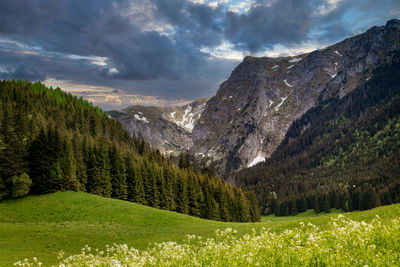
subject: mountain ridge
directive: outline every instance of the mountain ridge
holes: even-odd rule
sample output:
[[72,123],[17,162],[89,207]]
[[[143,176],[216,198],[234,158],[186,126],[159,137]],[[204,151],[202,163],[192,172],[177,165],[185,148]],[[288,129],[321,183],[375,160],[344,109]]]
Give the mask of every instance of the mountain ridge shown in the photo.
[[243,188],[254,191],[258,198],[262,212],[266,214],[273,213],[277,215],[292,215],[305,209],[314,208],[316,212],[339,208],[347,211],[369,209],[377,206],[400,202],[399,168],[400,152],[400,50],[393,54],[391,62],[379,66],[369,80],[342,98],[330,98],[323,101],[308,111],[291,125],[283,141],[266,162],[235,174],[234,183]]
[[[174,154],[178,153],[183,150],[188,150],[199,159],[206,159],[207,164],[214,163],[219,174],[226,177],[240,169],[253,166],[271,156],[278,146],[282,142],[287,131],[293,122],[322,101],[331,98],[342,98],[361,84],[370,79],[373,71],[379,66],[391,61],[389,53],[400,50],[400,20],[390,20],[383,26],[375,26],[363,33],[322,49],[301,55],[275,58],[247,56],[232,72],[229,78],[221,84],[215,96],[209,99],[197,119],[193,121],[193,129],[190,135],[178,135],[180,140],[185,140],[175,147]],[[130,117],[120,121],[124,124],[130,123],[128,130],[132,135],[141,136],[151,144],[151,134],[144,134],[140,129],[143,122]],[[159,139],[158,143],[153,141],[154,147],[167,152],[164,140],[171,143],[168,139]],[[168,138],[173,139],[173,135]]]

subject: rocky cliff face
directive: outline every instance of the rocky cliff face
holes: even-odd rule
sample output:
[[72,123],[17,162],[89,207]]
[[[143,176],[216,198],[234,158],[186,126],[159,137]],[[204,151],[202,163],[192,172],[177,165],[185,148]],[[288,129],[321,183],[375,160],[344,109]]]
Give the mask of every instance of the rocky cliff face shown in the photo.
[[191,149],[194,153],[211,157],[219,168],[220,173],[226,173],[244,167],[250,167],[270,156],[282,140],[291,123],[320,101],[330,97],[342,97],[359,85],[369,79],[372,71],[381,64],[391,60],[392,52],[400,50],[400,21],[394,19],[381,27],[374,27],[362,34],[321,50],[293,57],[271,58],[262,58],[246,57],[242,63],[238,65],[229,78],[220,87],[216,95],[208,101],[200,120],[196,123],[192,133],[193,145]]
[[111,116],[117,119],[122,123],[132,136],[141,138],[155,149],[159,149],[163,154],[176,154],[191,148],[193,144],[191,136],[192,129],[204,110],[206,103],[208,99],[204,98],[183,106],[153,107],[136,105],[123,110],[114,110],[109,112]]
[[206,157],[209,162],[214,161],[220,174],[226,174],[244,167],[250,167],[270,156],[282,140],[290,125],[318,102],[329,97],[342,97],[370,78],[374,69],[383,63],[390,61],[393,52],[400,50],[400,20],[391,20],[385,26],[372,28],[363,34],[348,39],[324,49],[293,57],[269,58],[246,57],[234,70],[228,80],[222,83],[216,95],[209,100],[203,99],[182,107],[148,107],[134,106],[124,110],[110,112],[125,125],[132,135],[140,136],[154,147],[166,153],[174,153],[188,149],[199,158]]

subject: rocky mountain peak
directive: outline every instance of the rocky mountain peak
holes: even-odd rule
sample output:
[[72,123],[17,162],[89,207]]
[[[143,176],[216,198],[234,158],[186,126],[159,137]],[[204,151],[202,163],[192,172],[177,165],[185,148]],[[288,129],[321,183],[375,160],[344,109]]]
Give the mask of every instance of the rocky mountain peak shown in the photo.
[[342,97],[353,90],[356,86],[368,80],[373,70],[381,64],[391,60],[391,53],[400,49],[399,36],[399,20],[391,20],[385,26],[372,28],[365,33],[345,40],[329,47],[306,54],[289,57],[272,58],[264,57],[259,58],[248,56],[234,69],[228,80],[222,83],[216,95],[209,100],[201,118],[195,126],[192,135],[193,143],[192,152],[208,156],[217,163],[220,173],[225,173],[245,167],[250,167],[270,156],[282,140],[287,130],[294,120],[298,118],[320,101],[332,97]]
[[392,20],[387,21],[386,26],[386,28],[391,29],[400,29],[400,20],[396,19],[392,19]]

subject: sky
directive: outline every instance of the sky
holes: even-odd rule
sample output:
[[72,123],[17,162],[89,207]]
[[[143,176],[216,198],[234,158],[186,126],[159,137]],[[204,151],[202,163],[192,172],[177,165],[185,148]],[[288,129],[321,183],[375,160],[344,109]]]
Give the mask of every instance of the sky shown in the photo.
[[373,26],[384,25],[388,19],[400,18],[400,0],[161,0],[0,0],[0,79],[25,79],[31,81],[42,81],[47,85],[60,88],[75,95],[81,96],[104,109],[118,109],[137,104],[144,105],[181,105],[202,97],[213,97],[222,81],[227,79],[234,68],[246,55],[275,57],[296,55],[322,48],[365,31]]

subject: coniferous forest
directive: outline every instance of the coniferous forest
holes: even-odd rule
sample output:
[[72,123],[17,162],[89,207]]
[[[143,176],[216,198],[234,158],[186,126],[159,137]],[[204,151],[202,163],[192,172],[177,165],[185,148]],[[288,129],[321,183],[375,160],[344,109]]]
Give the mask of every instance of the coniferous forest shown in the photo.
[[44,194],[62,190],[83,191],[97,195],[131,201],[141,204],[209,219],[225,221],[259,221],[258,207],[255,195],[232,186],[210,172],[197,172],[188,164],[177,165],[170,159],[151,149],[141,140],[132,139],[117,121],[111,118],[104,112],[81,98],[79,99],[58,89],[47,88],[41,83],[31,83],[23,81],[0,81],[0,199],[16,198],[31,194]]
[[318,212],[328,212],[333,208],[342,209],[346,211],[370,209],[379,206],[400,202],[400,54],[393,55],[393,62],[379,67],[370,79],[343,98],[329,98],[310,110],[291,125],[283,141],[271,157],[264,163],[238,173],[235,178],[237,184],[242,186],[247,190],[252,190],[256,193],[262,214],[275,214],[281,216],[293,215],[311,208]]

